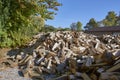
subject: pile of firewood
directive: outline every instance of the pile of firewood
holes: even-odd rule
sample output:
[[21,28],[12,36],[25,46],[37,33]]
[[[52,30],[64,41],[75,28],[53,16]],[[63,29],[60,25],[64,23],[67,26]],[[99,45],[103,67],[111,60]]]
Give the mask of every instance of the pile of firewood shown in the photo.
[[105,35],[97,37],[98,36],[86,34],[82,32],[75,32],[65,31],[67,32],[57,31],[59,32],[42,33],[37,35],[33,37],[34,39],[28,45],[30,52],[24,51],[24,50],[19,52],[15,57],[14,55],[14,60],[19,63],[18,64],[24,76],[24,77],[28,77],[35,78],[39,80],[120,80],[120,35],[113,36],[111,35]]

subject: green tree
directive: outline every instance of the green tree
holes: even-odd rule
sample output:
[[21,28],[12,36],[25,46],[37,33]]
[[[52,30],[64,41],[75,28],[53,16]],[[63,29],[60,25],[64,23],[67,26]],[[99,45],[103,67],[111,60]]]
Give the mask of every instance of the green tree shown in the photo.
[[116,26],[117,24],[117,17],[115,12],[113,11],[112,11],[108,12],[108,13],[104,20],[103,19],[103,24],[106,26]]
[[[17,30],[21,27],[23,26],[24,27],[30,26],[30,22],[32,24],[33,21],[31,20],[31,16],[37,15],[36,14],[41,16],[41,18],[46,19],[53,19],[53,15],[56,13],[53,11],[52,11],[53,10],[57,10],[57,6],[61,6],[60,5],[56,0],[2,0],[0,1],[1,3],[0,12],[1,14],[0,15],[3,17],[0,17],[4,20],[2,21],[4,28],[5,28],[9,30]],[[51,10],[50,9],[51,9],[53,9]]]
[[78,31],[82,30],[82,24],[79,20],[76,24],[75,22],[70,25],[71,30],[74,31]]
[[103,21],[102,20],[97,22],[99,28],[100,27],[104,27]]
[[62,31],[70,31],[70,28],[62,28]]
[[116,18],[117,18],[116,25],[116,26],[120,26],[120,11],[119,14]]
[[[7,45],[12,43],[6,43],[9,42],[17,42],[14,44],[18,44],[19,41],[19,44],[25,42],[23,41],[27,41],[26,39],[30,38],[34,33],[36,33],[37,28],[38,30],[39,31],[44,24],[44,20],[51,19],[53,19],[55,14],[56,14],[55,11],[59,9],[57,7],[61,5],[57,0],[0,0],[0,32],[1,30],[0,34],[0,38],[4,39],[3,38],[3,37],[6,38],[2,41],[0,41],[0,47],[3,42],[6,46]],[[3,33],[5,33],[6,34],[2,36]],[[19,37],[19,38],[16,37],[20,36]],[[9,40],[11,41],[8,41]]]
[[42,29],[41,31],[46,32],[53,32],[58,30],[53,26],[49,25],[45,25]]
[[39,32],[42,28],[43,26],[44,28],[45,20],[39,15],[34,16],[36,15],[32,16],[31,15],[31,20],[33,24],[34,28],[34,30],[33,28],[34,32]]
[[76,23],[72,23],[70,26],[70,27],[72,31],[76,31],[77,29]]
[[77,31],[81,31],[82,29],[82,24],[79,20],[76,25],[77,27]]
[[84,28],[86,29],[90,29],[93,28],[98,27],[98,25],[95,19],[93,18],[91,18]]

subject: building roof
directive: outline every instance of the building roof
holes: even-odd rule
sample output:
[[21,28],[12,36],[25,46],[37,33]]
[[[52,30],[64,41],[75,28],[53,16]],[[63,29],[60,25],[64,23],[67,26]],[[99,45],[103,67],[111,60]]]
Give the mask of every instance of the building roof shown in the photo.
[[110,26],[106,27],[101,27],[93,28],[86,31],[91,32],[118,32],[119,31],[120,33],[120,26],[114,26],[108,27]]

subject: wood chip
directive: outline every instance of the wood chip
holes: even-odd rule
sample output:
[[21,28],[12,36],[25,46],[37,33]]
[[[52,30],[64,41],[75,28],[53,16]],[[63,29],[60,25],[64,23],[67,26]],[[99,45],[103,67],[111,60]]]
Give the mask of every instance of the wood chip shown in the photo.
[[[25,77],[32,77],[37,78],[43,80],[120,80],[119,76],[120,70],[120,35],[116,36],[112,35],[107,35],[97,36],[89,34],[83,33],[85,32],[65,31],[59,31],[57,32],[41,33],[33,37],[33,41],[30,42],[24,50],[20,50],[20,52],[18,54],[11,56],[6,59],[9,61],[0,61],[0,63],[5,62],[10,64],[8,65],[13,65],[13,63],[18,62],[17,63]],[[12,64],[9,60],[9,59],[13,62]]]
[[119,69],[120,71],[120,63],[119,63],[115,65],[107,70],[105,71],[110,72],[111,72],[115,71]]
[[93,80],[91,79],[90,78],[86,73],[82,73],[81,75],[84,80]]

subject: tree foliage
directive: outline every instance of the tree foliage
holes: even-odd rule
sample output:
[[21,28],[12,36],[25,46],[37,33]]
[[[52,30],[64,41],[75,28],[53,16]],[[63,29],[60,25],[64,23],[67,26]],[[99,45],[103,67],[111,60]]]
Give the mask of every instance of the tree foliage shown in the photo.
[[117,18],[117,22],[116,25],[119,26],[120,26],[120,14]]
[[42,29],[43,32],[51,32],[58,31],[56,30],[58,29],[53,26],[49,25],[45,25]]
[[63,31],[70,31],[70,28],[66,28],[58,27],[58,28],[51,25],[47,25],[47,23],[41,30],[41,31],[46,32],[50,32]]
[[[13,44],[10,44],[13,43],[17,45],[17,42],[25,44],[22,42],[27,41],[28,40],[25,40],[30,38],[30,36],[31,36],[41,29],[44,25],[44,20],[51,19],[53,19],[55,14],[56,14],[55,11],[59,9],[56,7],[62,5],[56,0],[0,0],[0,40],[1,38],[0,42],[0,46],[4,44],[4,46],[9,44],[13,46]],[[23,38],[23,37],[27,37],[28,38]],[[8,41],[9,39],[10,41]],[[20,40],[21,42],[19,42]],[[10,43],[8,42],[12,42]],[[17,38],[18,37],[20,38]]]
[[77,31],[81,31],[82,29],[82,24],[79,20],[76,25],[77,27]]
[[76,23],[72,23],[70,26],[71,30],[73,31],[77,30]]
[[108,12],[108,13],[104,20],[103,19],[103,24],[106,26],[116,26],[117,24],[117,17],[115,12],[113,11],[112,11]]
[[57,31],[70,31],[72,29],[65,27],[67,28],[58,28]]
[[86,29],[90,29],[96,27],[102,27],[115,26],[120,26],[120,15],[118,15],[113,11],[109,11],[105,18],[106,19],[100,20],[102,21],[97,21],[93,18],[91,18],[87,24],[85,24],[87,25],[83,27]]
[[79,20],[77,23],[72,23],[70,26],[71,30],[76,31],[81,31],[82,29],[82,24]]
[[98,25],[95,19],[93,18],[91,18],[84,28],[86,29],[90,29],[93,28],[98,27]]

